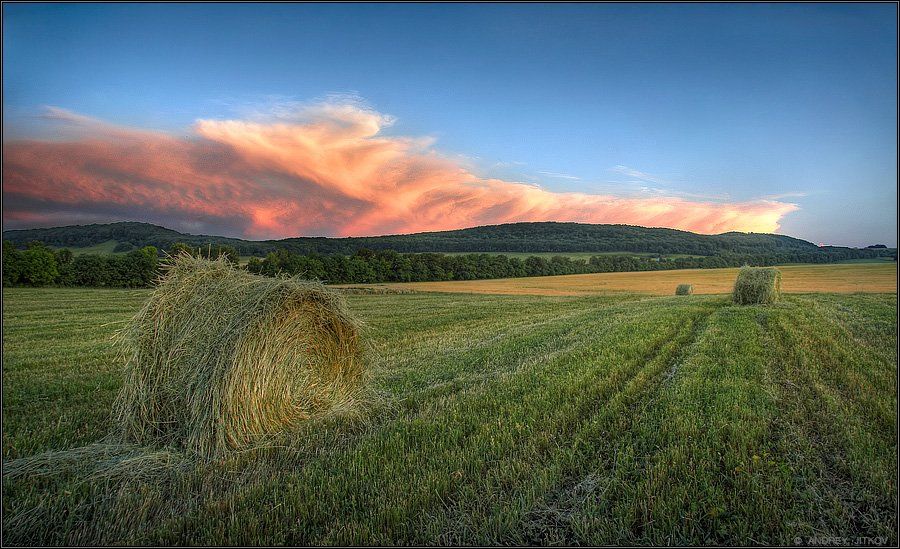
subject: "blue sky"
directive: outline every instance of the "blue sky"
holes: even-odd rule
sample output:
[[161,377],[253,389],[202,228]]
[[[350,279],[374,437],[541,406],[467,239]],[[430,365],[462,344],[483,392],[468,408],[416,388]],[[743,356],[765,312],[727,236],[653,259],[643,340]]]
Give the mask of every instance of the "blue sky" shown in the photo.
[[780,218],[778,232],[822,243],[845,245],[896,244],[897,153],[896,6],[891,4],[703,5],[668,4],[654,5],[573,4],[565,5],[5,5],[3,29],[4,144],[26,137],[47,138],[41,111],[48,105],[120,126],[164,131],[190,139],[196,120],[242,119],[272,105],[319,102],[343,96],[396,120],[378,135],[432,137],[436,149],[481,177],[536,184],[553,193],[609,194],[622,197],[677,197],[685,200],[736,203],[769,199],[799,206]]

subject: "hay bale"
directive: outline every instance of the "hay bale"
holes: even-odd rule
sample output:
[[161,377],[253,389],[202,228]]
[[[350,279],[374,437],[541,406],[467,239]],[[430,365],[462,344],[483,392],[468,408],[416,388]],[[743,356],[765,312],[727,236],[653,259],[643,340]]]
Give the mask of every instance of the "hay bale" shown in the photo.
[[679,284],[676,289],[675,295],[691,295],[693,292],[693,286],[690,284]]
[[121,334],[126,363],[125,381],[112,411],[123,442],[180,447],[209,459],[259,443],[303,421],[352,410],[360,398],[366,371],[362,360],[359,327],[346,309],[341,298],[318,283],[256,276],[232,267],[224,260],[210,261],[183,254],[175,259],[145,305]]
[[777,302],[780,298],[781,290],[781,272],[773,267],[753,267],[745,266],[740,269],[733,290],[733,302],[740,305],[759,304],[768,304]]

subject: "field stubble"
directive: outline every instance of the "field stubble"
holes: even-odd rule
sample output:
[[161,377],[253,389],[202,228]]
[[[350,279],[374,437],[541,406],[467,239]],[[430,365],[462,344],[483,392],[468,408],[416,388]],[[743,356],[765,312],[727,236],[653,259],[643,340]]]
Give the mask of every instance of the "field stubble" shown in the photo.
[[[485,280],[372,284],[355,286],[409,291],[467,293],[510,295],[580,296],[616,293],[634,293],[652,295],[671,295],[678,284],[691,283],[695,294],[726,294],[731,293],[739,268],[717,269],[686,269],[678,270],[587,274]],[[777,267],[783,274],[782,291],[789,293],[828,292],[835,293],[897,293],[897,265],[893,262],[815,265],[789,265]]]

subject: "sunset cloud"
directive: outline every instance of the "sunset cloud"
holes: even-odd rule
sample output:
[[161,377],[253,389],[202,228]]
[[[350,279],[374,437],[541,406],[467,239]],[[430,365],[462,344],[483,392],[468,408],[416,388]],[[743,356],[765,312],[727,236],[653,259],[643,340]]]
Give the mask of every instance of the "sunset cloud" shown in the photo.
[[566,192],[553,192],[525,183],[479,176],[465,165],[438,152],[430,138],[386,136],[383,131],[394,119],[354,101],[328,101],[313,105],[292,105],[271,111],[270,116],[231,120],[197,120],[189,137],[178,137],[160,132],[120,127],[61,109],[48,109],[44,120],[60,126],[59,140],[13,140],[3,144],[4,228],[125,220],[150,221],[188,232],[232,235],[256,239],[311,235],[352,236],[454,229],[478,225],[523,221],[571,221],[597,223],[620,223],[714,233],[733,231],[776,232],[782,217],[798,207],[772,198],[745,202],[702,201],[676,196],[633,197]]

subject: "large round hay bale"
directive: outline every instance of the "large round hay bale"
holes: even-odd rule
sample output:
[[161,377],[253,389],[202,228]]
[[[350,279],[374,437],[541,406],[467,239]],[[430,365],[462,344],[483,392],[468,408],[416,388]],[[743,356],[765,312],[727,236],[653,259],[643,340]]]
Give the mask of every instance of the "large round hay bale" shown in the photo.
[[209,458],[265,441],[304,420],[352,410],[359,397],[366,373],[362,359],[359,328],[339,296],[317,283],[257,276],[234,268],[223,260],[211,261],[181,255],[175,259],[143,308],[121,334],[126,356],[125,380],[113,410],[124,442],[176,446]]
[[781,292],[781,272],[773,267],[755,267],[743,266],[739,272],[733,290],[733,302],[740,305],[761,304],[769,304],[777,302],[780,298]]
[[693,285],[689,284],[679,284],[676,288],[675,295],[689,295],[693,294]]

